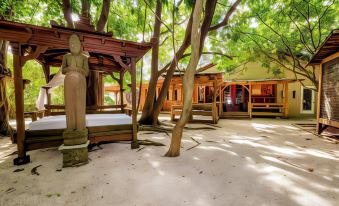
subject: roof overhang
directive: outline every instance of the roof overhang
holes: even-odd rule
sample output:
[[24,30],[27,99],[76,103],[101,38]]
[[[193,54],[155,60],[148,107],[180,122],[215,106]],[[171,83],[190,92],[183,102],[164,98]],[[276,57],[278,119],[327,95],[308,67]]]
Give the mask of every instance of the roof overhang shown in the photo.
[[277,84],[288,83],[292,83],[298,81],[302,81],[305,79],[288,79],[285,78],[281,79],[262,79],[252,80],[254,79],[246,80],[224,80],[225,83],[234,84],[250,84],[254,83],[261,84]]
[[331,55],[337,52],[339,52],[339,29],[336,29],[331,32],[317,51],[313,56],[309,62],[308,65],[311,65],[320,64],[322,60]]
[[[113,38],[106,33],[104,33],[59,27],[51,28],[0,20],[0,39],[9,41],[14,49],[19,51],[24,57],[27,50],[34,52],[40,47],[46,48],[35,59],[41,63],[52,66],[60,66],[64,54],[68,52],[69,46],[69,37],[73,34],[78,35],[82,43],[83,48],[82,49],[90,54],[89,62],[91,69],[107,71],[116,71],[122,68],[121,63],[122,62],[128,65],[132,57],[138,60],[148,52],[152,45],[151,43],[140,43]],[[117,62],[115,57],[119,57],[121,62]]]

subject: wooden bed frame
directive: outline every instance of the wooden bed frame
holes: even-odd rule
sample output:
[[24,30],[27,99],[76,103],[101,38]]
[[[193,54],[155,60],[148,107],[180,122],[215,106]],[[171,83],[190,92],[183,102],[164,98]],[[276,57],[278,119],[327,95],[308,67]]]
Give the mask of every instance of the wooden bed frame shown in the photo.
[[[94,144],[102,142],[119,141],[133,141],[133,124],[124,124],[122,125],[112,125],[98,126],[88,127],[89,137],[90,143]],[[60,146],[63,142],[63,129],[50,129],[46,130],[25,130],[25,140],[24,145],[27,152],[32,150]],[[129,111],[125,110],[126,104],[122,105],[115,105],[93,106],[87,107],[86,114],[127,114],[128,116]],[[64,112],[65,106],[63,105],[45,105],[47,116],[64,115],[65,111]]]
[[[133,141],[133,124],[125,124],[123,125],[114,125],[102,126],[88,127],[89,135],[90,144],[94,144],[102,142],[119,141]],[[63,142],[63,129],[52,129],[50,130],[32,130],[34,131],[26,130],[25,133],[26,136],[24,144],[26,151],[29,151],[39,149],[52,147],[56,147],[60,146]]]

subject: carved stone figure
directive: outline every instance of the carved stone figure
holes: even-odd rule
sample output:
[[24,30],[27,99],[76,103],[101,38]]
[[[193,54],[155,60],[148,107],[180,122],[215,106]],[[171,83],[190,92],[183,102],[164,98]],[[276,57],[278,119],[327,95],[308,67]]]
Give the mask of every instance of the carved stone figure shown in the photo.
[[64,94],[66,118],[66,123],[67,127],[63,133],[64,143],[59,149],[63,152],[63,166],[65,167],[82,165],[88,163],[88,154],[87,147],[89,143],[88,138],[88,131],[86,128],[86,78],[89,72],[88,57],[81,52],[81,43],[77,35],[73,34],[69,40],[70,53],[65,55],[64,56],[61,69],[63,74],[65,74],[64,85]]

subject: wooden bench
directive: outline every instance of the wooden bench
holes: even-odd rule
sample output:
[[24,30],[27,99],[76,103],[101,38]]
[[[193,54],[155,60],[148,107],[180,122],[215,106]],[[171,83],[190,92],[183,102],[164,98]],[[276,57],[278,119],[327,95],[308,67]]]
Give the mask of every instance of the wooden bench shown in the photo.
[[[257,116],[284,116],[284,110],[286,109],[284,105],[285,104],[279,103],[251,103],[251,114]],[[264,110],[262,111],[253,111],[253,109],[258,110]],[[279,110],[279,112],[275,112],[272,110]]]
[[[192,110],[190,116],[190,120],[193,120],[193,115],[207,116],[212,117],[212,123],[215,124],[217,123],[219,119],[218,112],[218,107],[215,105],[214,107],[212,103],[204,103],[202,104],[192,104]],[[181,105],[172,105],[171,108],[171,120],[174,121],[175,121],[175,116],[177,115],[181,115],[182,113],[183,106]]]

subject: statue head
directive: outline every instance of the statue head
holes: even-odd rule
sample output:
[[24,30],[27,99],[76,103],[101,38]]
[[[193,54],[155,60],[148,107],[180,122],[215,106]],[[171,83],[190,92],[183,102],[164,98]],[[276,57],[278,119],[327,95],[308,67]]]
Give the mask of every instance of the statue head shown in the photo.
[[71,36],[69,40],[69,47],[72,54],[79,54],[81,51],[81,43],[79,37],[75,34],[71,35]]

